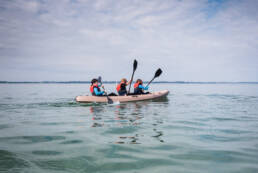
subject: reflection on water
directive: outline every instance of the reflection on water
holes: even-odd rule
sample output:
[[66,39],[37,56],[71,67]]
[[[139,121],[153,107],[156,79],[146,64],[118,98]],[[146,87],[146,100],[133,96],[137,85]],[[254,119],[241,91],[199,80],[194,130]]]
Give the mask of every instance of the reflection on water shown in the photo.
[[104,109],[104,107],[100,106],[90,106],[90,112],[92,115],[92,117],[93,123],[91,127],[101,127],[105,124],[100,122],[102,119],[102,113]]
[[161,139],[161,138],[163,134],[164,133],[160,130],[154,129],[152,130],[156,133],[158,133],[152,137],[159,139],[158,140],[161,142],[163,142],[165,141]]
[[126,144],[124,143],[129,144],[139,144],[141,143],[137,142],[139,140],[138,136],[140,135],[136,134],[135,136],[120,136],[117,142],[114,143],[119,144]]
[[[120,133],[116,131],[125,131],[115,139],[114,143],[121,144],[140,144],[141,139],[147,135],[140,132],[139,134],[138,129],[144,128],[145,124],[150,124],[152,127],[152,133],[151,137],[158,140],[160,142],[165,142],[162,138],[164,132],[159,127],[163,122],[162,117],[159,116],[159,112],[163,109],[168,106],[168,99],[160,99],[162,100],[148,101],[138,102],[122,103],[118,105],[110,105],[102,104],[95,106],[91,106],[89,107],[92,118],[92,122],[91,127],[100,127],[104,128],[109,127],[107,130],[107,133]],[[151,114],[155,115],[152,120],[148,120]],[[116,129],[113,132],[110,128]]]

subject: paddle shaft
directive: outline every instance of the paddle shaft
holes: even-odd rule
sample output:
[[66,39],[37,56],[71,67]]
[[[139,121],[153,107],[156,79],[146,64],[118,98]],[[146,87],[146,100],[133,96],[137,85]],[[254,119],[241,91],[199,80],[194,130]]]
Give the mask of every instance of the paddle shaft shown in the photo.
[[145,86],[148,87],[151,82],[156,78],[154,76],[150,82],[147,82],[149,83]]
[[130,82],[131,81],[129,86],[128,95],[130,93],[131,85],[132,81],[133,83],[133,78],[135,71],[135,69],[132,74],[131,78]]
[[113,103],[113,100],[110,98],[109,97],[104,87],[105,86],[102,86],[102,81],[100,76],[98,79],[99,84],[100,83],[106,95],[108,103],[111,104]]

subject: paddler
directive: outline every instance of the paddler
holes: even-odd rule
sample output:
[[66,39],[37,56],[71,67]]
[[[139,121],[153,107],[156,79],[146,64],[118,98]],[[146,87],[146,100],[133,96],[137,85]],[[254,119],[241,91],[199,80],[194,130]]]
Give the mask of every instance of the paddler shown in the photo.
[[127,95],[127,93],[126,86],[130,84],[131,82],[130,80],[128,83],[126,78],[122,78],[120,83],[117,85],[116,89],[119,95],[120,96]]
[[137,79],[136,83],[134,85],[134,94],[147,94],[150,92],[144,93],[144,90],[148,90],[149,87],[148,86],[144,87],[143,85],[143,81],[141,79]]
[[[102,96],[104,93],[104,91],[101,91],[100,86],[101,88],[101,85],[99,84],[97,79],[93,78],[95,79],[92,79],[90,89],[91,94],[94,96]],[[102,88],[103,86],[102,84],[102,86]]]

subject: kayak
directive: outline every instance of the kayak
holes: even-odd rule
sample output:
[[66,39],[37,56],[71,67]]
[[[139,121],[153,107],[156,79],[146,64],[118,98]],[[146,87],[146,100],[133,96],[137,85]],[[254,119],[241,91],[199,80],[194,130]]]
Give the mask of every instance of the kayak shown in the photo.
[[[164,91],[159,91],[147,94],[137,95],[119,96],[107,96],[114,102],[127,102],[140,101],[156,99],[160,98],[165,97],[168,95],[169,91],[167,90],[162,90]],[[99,103],[104,103],[108,102],[108,100],[106,96],[78,96],[75,98],[77,102],[84,103],[94,102]]]
[[[159,91],[147,94],[140,95],[136,95],[120,96],[107,96],[114,102],[127,102],[140,101],[156,99],[160,98],[165,97],[168,95],[169,91],[167,90],[162,90],[164,91]],[[75,98],[77,102],[84,103],[94,102],[99,103],[104,103],[108,102],[108,100],[106,96],[78,96]]]

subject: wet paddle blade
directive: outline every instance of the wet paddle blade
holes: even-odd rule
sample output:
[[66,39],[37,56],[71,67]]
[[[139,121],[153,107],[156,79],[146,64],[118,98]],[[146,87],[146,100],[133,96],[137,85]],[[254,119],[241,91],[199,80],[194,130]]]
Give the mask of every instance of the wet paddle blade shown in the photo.
[[162,71],[160,68],[156,71],[154,78],[159,77],[161,75]]
[[111,99],[107,96],[108,104],[113,104],[113,100]]

